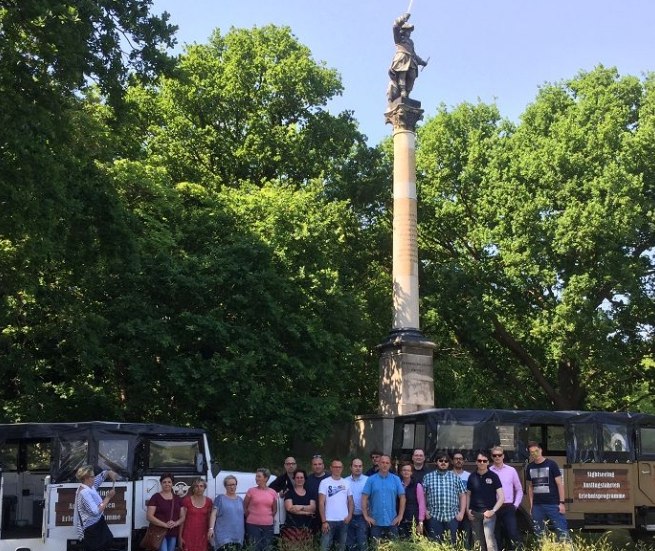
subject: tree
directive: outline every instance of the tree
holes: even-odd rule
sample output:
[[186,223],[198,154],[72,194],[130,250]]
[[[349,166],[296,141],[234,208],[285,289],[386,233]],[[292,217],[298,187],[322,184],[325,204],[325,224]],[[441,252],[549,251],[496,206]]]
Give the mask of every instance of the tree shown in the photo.
[[[92,374],[92,379],[102,380],[102,357],[96,355],[98,338],[106,328],[88,298],[88,287],[97,272],[120,271],[119,265],[129,256],[130,242],[116,195],[97,164],[116,156],[109,125],[114,113],[101,104],[100,99],[118,108],[128,76],[148,78],[161,69],[167,57],[161,48],[172,44],[173,28],[167,22],[167,16],[155,17],[149,14],[150,0],[107,1],[5,1],[0,2],[0,92],[4,104],[0,116],[0,202],[4,214],[0,220],[0,370],[6,383],[2,390],[4,414],[8,420],[40,419],[52,393],[64,417],[71,394],[70,385],[81,373],[81,365]],[[86,103],[82,96],[93,86],[103,94]],[[85,403],[84,395],[76,404]]]
[[241,181],[255,183],[269,181],[293,182],[298,185],[319,177],[327,179],[335,170],[333,164],[347,157],[351,151],[367,150],[363,136],[358,132],[351,113],[345,112],[335,116],[324,110],[324,104],[342,89],[337,72],[312,59],[309,49],[297,41],[288,28],[268,25],[250,30],[232,29],[223,36],[217,29],[207,44],[189,46],[181,59],[174,78],[164,79],[157,87],[135,88],[131,94],[140,124],[133,133],[137,140],[147,144],[147,154],[165,165],[174,181],[189,181],[215,185],[238,186]]
[[652,393],[653,378],[647,360],[652,354],[653,300],[653,162],[653,78],[620,77],[616,70],[599,67],[566,82],[543,87],[516,127],[500,120],[495,107],[463,105],[451,112],[443,110],[420,131],[420,187],[422,211],[419,218],[425,269],[427,318],[467,354],[459,366],[469,371],[460,392],[483,397],[485,388],[508,389],[488,401],[502,400],[504,405],[522,407],[549,405],[562,409],[589,408],[623,409],[637,406],[641,398]]

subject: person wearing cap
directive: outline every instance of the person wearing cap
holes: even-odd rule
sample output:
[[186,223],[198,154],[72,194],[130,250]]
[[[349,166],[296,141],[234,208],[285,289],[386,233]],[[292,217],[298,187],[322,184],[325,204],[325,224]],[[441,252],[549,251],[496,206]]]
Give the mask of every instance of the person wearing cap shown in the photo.
[[393,26],[393,33],[396,50],[395,54],[388,72],[391,79],[388,90],[388,100],[390,103],[399,98],[407,98],[412,90],[414,82],[418,75],[418,65],[426,66],[428,62],[421,58],[415,53],[413,41],[410,37],[411,33],[414,29],[413,25],[407,22],[410,16],[409,12],[396,19]]

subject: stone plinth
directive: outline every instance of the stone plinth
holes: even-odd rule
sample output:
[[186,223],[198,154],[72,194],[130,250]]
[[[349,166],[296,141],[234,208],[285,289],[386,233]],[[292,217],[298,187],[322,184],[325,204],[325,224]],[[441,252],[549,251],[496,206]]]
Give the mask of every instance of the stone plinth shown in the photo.
[[436,346],[424,337],[419,330],[393,330],[384,342],[378,346],[379,354],[379,414],[384,415],[400,415],[434,407],[433,351]]

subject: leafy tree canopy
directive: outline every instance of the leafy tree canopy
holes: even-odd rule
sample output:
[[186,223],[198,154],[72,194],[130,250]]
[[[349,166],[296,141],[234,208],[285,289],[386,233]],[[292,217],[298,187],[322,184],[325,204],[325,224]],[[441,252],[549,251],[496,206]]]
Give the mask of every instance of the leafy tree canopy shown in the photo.
[[[444,109],[422,128],[420,138],[422,256],[425,260],[424,301],[429,322],[454,348],[464,351],[459,366],[468,376],[461,378],[459,395],[480,396],[488,404],[524,407],[548,405],[560,408],[631,408],[652,393],[652,368],[646,360],[652,356],[653,306],[653,188],[653,78],[620,77],[616,70],[599,67],[568,81],[543,87],[516,127],[501,120],[494,106],[463,104],[450,113]],[[485,398],[489,386],[510,391]]]

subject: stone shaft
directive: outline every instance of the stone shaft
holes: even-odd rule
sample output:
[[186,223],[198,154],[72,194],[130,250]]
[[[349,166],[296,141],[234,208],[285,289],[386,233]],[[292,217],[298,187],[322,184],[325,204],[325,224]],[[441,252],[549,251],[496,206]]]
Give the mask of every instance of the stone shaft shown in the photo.
[[399,129],[394,132],[394,171],[393,194],[394,203],[393,222],[393,329],[419,329],[419,294],[417,228],[417,210],[415,162],[415,134],[412,130]]

